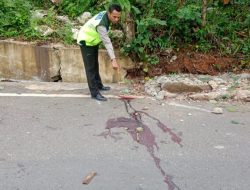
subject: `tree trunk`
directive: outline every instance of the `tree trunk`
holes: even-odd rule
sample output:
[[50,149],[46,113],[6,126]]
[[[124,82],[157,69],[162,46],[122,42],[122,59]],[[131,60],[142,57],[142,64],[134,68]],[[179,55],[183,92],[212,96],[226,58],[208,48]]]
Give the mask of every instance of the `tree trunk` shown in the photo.
[[129,13],[125,13],[127,14],[126,17],[125,23],[124,26],[123,26],[126,37],[126,42],[131,42],[135,37],[135,25],[134,21],[131,17]]
[[179,8],[183,6],[185,2],[185,0],[179,0]]
[[202,5],[202,27],[205,27],[206,25],[206,20],[207,6],[207,0],[203,0]]

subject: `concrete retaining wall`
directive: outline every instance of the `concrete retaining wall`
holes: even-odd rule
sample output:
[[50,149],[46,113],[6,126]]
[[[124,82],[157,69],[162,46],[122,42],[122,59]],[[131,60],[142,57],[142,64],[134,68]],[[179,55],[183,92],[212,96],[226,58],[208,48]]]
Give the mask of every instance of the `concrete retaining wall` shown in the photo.
[[[86,82],[86,77],[82,58],[79,46],[65,46],[60,44],[56,44],[44,45],[39,46],[33,43],[8,40],[2,40],[0,43],[0,78],[10,79],[25,80],[55,81],[60,79],[64,82]],[[103,82],[115,82],[122,81],[126,74],[126,70],[134,67],[133,63],[129,57],[121,56],[118,51],[116,54],[119,63],[123,69],[118,73],[113,71],[111,63],[106,50],[99,50],[99,54],[100,72]]]

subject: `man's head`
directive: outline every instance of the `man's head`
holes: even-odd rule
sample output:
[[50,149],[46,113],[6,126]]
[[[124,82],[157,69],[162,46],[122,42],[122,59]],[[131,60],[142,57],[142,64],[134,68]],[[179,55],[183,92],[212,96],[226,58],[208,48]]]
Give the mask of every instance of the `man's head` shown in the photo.
[[109,6],[108,13],[108,17],[111,23],[115,23],[114,24],[118,22],[121,16],[121,13],[122,9],[120,5],[116,4],[112,4]]

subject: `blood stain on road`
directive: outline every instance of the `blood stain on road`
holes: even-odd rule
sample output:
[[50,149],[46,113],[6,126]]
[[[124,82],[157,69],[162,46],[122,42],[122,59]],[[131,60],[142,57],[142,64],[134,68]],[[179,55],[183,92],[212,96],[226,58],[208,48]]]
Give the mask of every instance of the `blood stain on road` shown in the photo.
[[165,172],[163,168],[161,167],[160,162],[161,162],[160,158],[156,157],[155,153],[155,149],[159,150],[159,147],[156,142],[155,136],[152,132],[148,126],[143,123],[142,118],[144,116],[146,116],[157,122],[156,123],[157,127],[165,133],[170,135],[172,141],[182,147],[180,135],[178,135],[175,133],[158,119],[154,117],[143,111],[139,111],[134,109],[131,104],[131,98],[125,98],[121,98],[125,106],[126,110],[129,115],[129,118],[123,117],[114,118],[107,121],[106,126],[107,131],[104,132],[97,136],[102,136],[106,138],[110,137],[116,140],[119,140],[118,134],[111,131],[114,128],[122,128],[126,129],[131,136],[133,140],[142,145],[146,147],[148,152],[153,159],[156,166],[160,171],[164,179],[164,181],[167,185],[169,190],[176,190],[174,189],[181,190],[173,181],[173,177]]

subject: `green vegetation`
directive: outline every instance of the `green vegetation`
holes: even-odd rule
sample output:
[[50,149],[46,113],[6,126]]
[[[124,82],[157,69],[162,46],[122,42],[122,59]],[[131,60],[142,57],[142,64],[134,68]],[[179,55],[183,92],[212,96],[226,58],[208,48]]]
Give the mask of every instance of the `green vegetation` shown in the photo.
[[[153,65],[159,63],[159,54],[168,48],[172,48],[176,50],[183,49],[200,52],[216,52],[222,55],[227,55],[233,57],[241,57],[240,65],[242,69],[249,69],[250,51],[250,5],[249,0],[235,0],[224,6],[221,0],[210,0],[206,6],[206,23],[202,18],[203,1],[188,0],[184,1],[168,0],[170,1],[160,0],[155,1],[149,0],[117,0],[116,2],[120,3],[125,11],[123,15],[123,22],[127,19],[129,14],[135,25],[135,35],[131,41],[126,40],[120,40],[118,45],[123,53],[128,54],[136,61],[144,63],[144,71],[147,72],[147,65]],[[54,5],[50,0],[37,1],[33,0],[0,0],[0,35],[1,39],[12,38],[27,40],[43,40],[62,41],[68,44],[73,44],[76,42],[72,39],[71,24],[66,25],[54,19],[56,15],[67,15],[70,19],[75,19],[85,11],[89,11],[93,14],[101,10],[105,9],[112,0],[63,0],[58,5]],[[41,35],[36,29],[40,25],[45,25],[55,30],[56,32],[46,37]],[[32,17],[32,10],[43,9],[48,10],[47,16],[41,19]]]
[[91,0],[78,0],[74,1],[70,0],[63,0],[62,3],[59,4],[58,9],[59,12],[67,15],[72,18],[73,18],[80,15],[81,14],[90,6]]
[[[141,10],[134,13],[134,17],[136,21],[137,27],[136,37],[131,43],[126,45],[123,49],[125,52],[130,53],[135,51],[141,60],[155,64],[156,58],[151,56],[157,54],[157,52],[164,51],[165,47],[182,48],[191,48],[195,51],[207,52],[216,51],[223,55],[231,55],[235,56],[239,53],[245,55],[248,60],[250,57],[250,25],[249,21],[250,15],[250,3],[246,1],[239,1],[234,4],[225,6],[216,1],[214,1],[208,5],[207,12],[206,25],[202,27],[201,12],[201,2],[193,1],[187,1],[182,7],[178,6],[178,1],[166,1],[162,0],[151,4],[145,2],[145,4],[141,3],[134,4]],[[242,65],[243,68],[247,66],[247,62],[243,62]]]
[[14,1],[10,0],[1,0],[0,3],[0,8],[1,6],[0,13],[0,33],[1,37],[6,37],[21,36],[30,32],[29,27],[30,26],[29,19],[31,17],[30,8],[31,10],[31,5],[30,3],[23,0],[18,0]]

